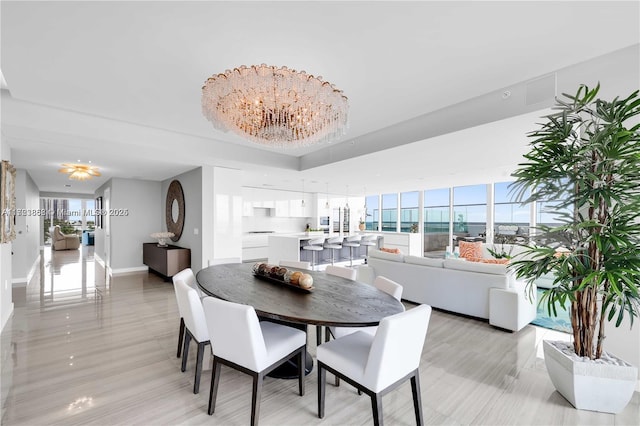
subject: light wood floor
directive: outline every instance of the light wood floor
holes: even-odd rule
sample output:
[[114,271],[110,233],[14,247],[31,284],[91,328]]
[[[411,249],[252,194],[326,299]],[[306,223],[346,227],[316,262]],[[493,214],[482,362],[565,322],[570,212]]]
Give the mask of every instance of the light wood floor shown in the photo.
[[[76,251],[44,253],[41,269],[26,288],[15,289],[15,312],[1,335],[2,373],[2,425],[169,425],[182,424],[243,425],[249,422],[251,383],[249,377],[223,367],[216,413],[211,417],[206,414],[210,375],[208,367],[203,374],[200,395],[192,394],[194,357],[193,345],[187,372],[181,373],[175,353],[179,320],[172,284],[145,273],[105,279],[103,269],[93,262],[92,251],[85,247]],[[640,425],[640,394],[636,392],[631,404],[618,416],[576,410],[554,390],[546,372],[541,352],[540,340],[564,335],[530,325],[517,334],[494,329],[486,322],[434,311],[431,320],[420,367],[425,424],[540,425]],[[305,397],[298,397],[296,382],[269,378],[265,381],[260,416],[262,425],[351,425],[372,424],[369,399],[344,383],[338,388],[328,384],[326,418],[317,419],[317,373],[315,369],[307,378]],[[414,425],[410,387],[408,383],[383,398],[384,419],[388,425]],[[309,352],[315,355],[315,327],[310,327]]]

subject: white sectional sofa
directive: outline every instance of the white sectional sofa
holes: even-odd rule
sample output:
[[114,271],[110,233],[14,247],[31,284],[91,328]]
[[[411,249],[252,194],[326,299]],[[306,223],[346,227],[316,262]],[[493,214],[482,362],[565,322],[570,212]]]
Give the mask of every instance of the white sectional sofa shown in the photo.
[[525,288],[527,283],[515,279],[514,274],[506,269],[506,265],[473,262],[457,259],[436,259],[389,253],[377,250],[369,250],[368,267],[360,271],[359,277],[366,281],[380,275],[384,276],[397,282],[403,286],[403,299],[413,302],[427,304],[444,310],[489,320],[490,325],[517,332],[536,318],[536,292],[533,288],[533,300],[529,300],[529,294]]

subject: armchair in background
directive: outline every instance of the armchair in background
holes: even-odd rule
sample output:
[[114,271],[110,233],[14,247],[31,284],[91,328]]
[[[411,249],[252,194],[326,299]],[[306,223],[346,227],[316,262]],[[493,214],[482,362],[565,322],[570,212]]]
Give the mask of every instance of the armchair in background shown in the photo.
[[67,250],[78,249],[80,245],[80,241],[77,235],[67,234],[63,234],[61,230],[59,225],[55,225],[50,231],[51,236],[52,240],[52,250]]

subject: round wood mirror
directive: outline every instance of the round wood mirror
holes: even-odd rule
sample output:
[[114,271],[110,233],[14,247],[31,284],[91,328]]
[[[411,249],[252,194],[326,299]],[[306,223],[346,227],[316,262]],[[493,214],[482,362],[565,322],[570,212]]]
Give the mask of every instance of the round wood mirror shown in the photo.
[[174,233],[174,237],[170,239],[175,242],[179,240],[183,231],[185,214],[185,206],[184,195],[182,187],[178,180],[173,180],[170,184],[167,193],[165,209],[165,219],[168,232]]

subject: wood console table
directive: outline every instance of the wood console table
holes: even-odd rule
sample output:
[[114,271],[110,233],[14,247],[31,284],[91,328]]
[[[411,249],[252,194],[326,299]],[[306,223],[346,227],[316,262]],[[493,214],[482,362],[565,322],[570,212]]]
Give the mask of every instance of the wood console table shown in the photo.
[[143,263],[156,272],[166,277],[171,277],[186,268],[190,267],[191,254],[190,249],[171,245],[164,247],[158,247],[157,243],[143,243]]

